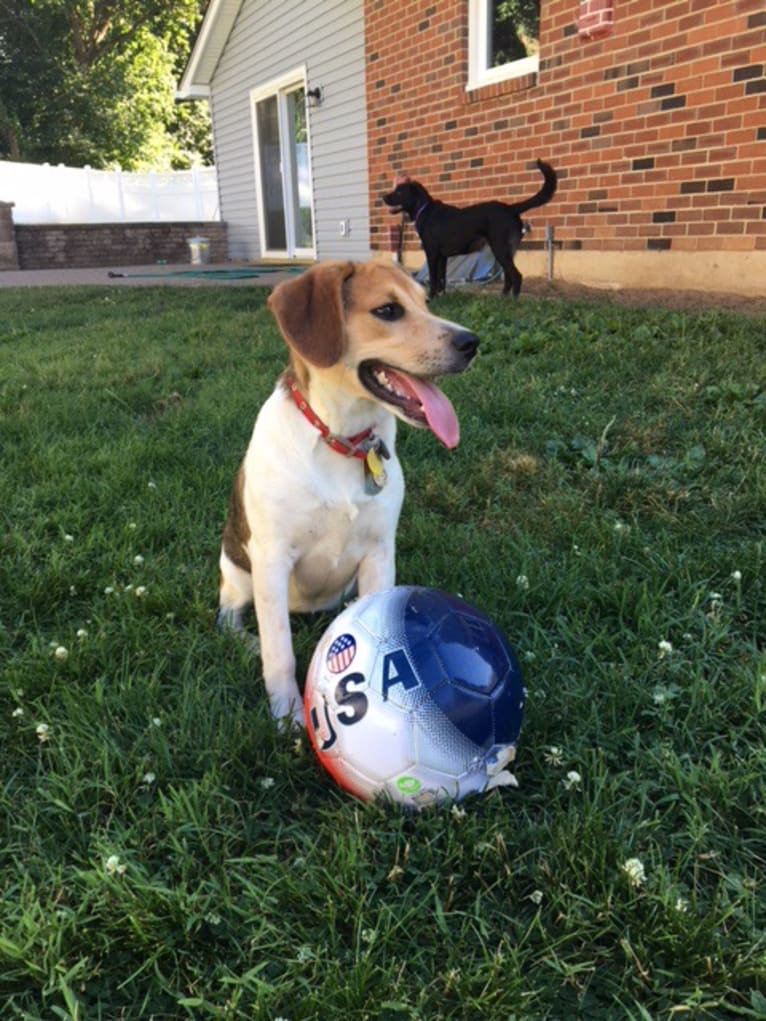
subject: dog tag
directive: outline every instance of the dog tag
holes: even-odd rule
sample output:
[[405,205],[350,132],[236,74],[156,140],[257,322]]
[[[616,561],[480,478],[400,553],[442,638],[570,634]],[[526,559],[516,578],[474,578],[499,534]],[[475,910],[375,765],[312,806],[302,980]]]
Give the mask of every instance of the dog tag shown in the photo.
[[369,495],[376,495],[383,487],[387,480],[387,476],[382,459],[391,457],[385,444],[380,438],[376,438],[367,452],[365,460],[365,492]]

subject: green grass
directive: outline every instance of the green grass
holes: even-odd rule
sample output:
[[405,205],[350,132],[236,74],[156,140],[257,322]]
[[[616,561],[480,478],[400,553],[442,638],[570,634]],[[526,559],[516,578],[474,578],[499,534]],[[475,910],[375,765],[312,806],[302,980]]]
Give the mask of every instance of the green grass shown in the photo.
[[[399,428],[408,491],[399,534],[398,580],[456,591],[494,616],[520,652],[530,693],[516,772],[521,786],[413,817],[354,801],[333,785],[303,740],[277,733],[268,716],[257,663],[214,630],[218,546],[232,478],[258,410],[285,358],[261,288],[178,289],[0,290],[0,998],[3,1018],[140,1019],[157,1018],[474,1019],[709,1019],[766,1017],[766,750],[766,594],[763,569],[766,510],[766,322],[715,313],[691,314],[457,294],[435,304],[438,312],[478,330],[483,354],[469,373],[444,383],[462,419],[462,445],[449,454],[427,433]],[[328,619],[295,621],[295,642],[302,671]],[[646,881],[632,886],[622,865],[639,858]]]

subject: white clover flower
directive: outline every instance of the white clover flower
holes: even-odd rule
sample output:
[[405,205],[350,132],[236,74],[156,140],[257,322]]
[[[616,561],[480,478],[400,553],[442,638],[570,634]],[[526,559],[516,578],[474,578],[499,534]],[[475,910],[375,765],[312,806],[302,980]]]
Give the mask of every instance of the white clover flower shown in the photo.
[[265,789],[269,789],[274,786],[275,782],[274,778],[270,777],[264,777],[259,781],[261,788]]
[[150,785],[154,783],[156,779],[156,776],[154,772],[148,772],[144,774],[142,779],[144,784]]
[[731,578],[737,583],[741,582],[742,578],[742,572],[739,570],[734,570],[731,574]]
[[460,979],[462,972],[461,968],[451,968],[446,975],[446,984],[445,988],[448,990]]
[[567,772],[566,778],[561,782],[567,791],[575,791],[580,789],[580,785],[582,781],[582,778],[580,773],[574,770],[571,770]]
[[74,536],[68,533],[66,534],[65,534],[63,538],[65,542],[69,543],[73,543],[74,541]]
[[658,642],[659,658],[663,659],[672,654],[673,650],[672,642],[664,639]]
[[709,596],[710,602],[710,609],[706,616],[709,621],[717,622],[724,607],[724,600],[722,594],[715,592],[711,592]]
[[631,886],[638,888],[646,882],[646,873],[642,862],[637,858],[630,858],[623,863],[621,869],[626,876]]
[[71,596],[75,596],[77,591],[75,586],[70,586],[69,591],[69,595]]
[[108,875],[112,876],[117,875],[122,875],[126,872],[127,866],[126,864],[120,862],[120,857],[115,854],[108,857],[105,862],[105,869]]
[[143,598],[146,596],[147,590],[145,586],[138,586],[135,590],[135,594],[136,598]]
[[50,726],[45,723],[39,723],[36,728],[36,732],[38,739],[42,744],[50,740]]
[[376,934],[375,930],[371,929],[364,929],[361,933],[361,937],[362,941],[368,944],[374,943],[376,939]]
[[63,662],[68,658],[69,654],[68,649],[62,645],[60,645],[55,648],[54,653],[54,657],[58,660]]
[[86,628],[81,628],[76,631],[76,636],[78,640],[82,641],[88,637],[88,632]]
[[149,481],[148,484],[148,488],[151,490],[156,490],[157,486],[155,482],[153,481]]
[[516,584],[517,588],[525,591],[529,589],[530,585],[529,579],[525,574],[521,574],[516,577]]
[[127,527],[131,530],[136,530],[137,526],[136,522],[133,522],[133,521],[129,523]]
[[679,896],[676,900],[675,905],[675,909],[678,913],[682,914],[686,914],[689,909],[689,902],[684,898]]
[[536,905],[540,905],[542,901],[544,896],[543,891],[536,889],[527,897],[532,903]]
[[12,718],[21,718],[24,714],[24,710],[22,707],[18,707],[13,710],[12,714]]
[[617,520],[613,527],[615,532],[619,534],[629,531],[629,526],[620,520]]
[[554,766],[561,766],[563,763],[563,750],[557,746],[550,746],[544,754],[544,761],[548,764]]
[[143,555],[136,555],[133,560],[133,564],[136,566],[140,566],[144,564],[145,561]]
[[453,804],[451,808],[450,813],[456,821],[461,821],[465,819],[467,814],[465,809],[457,804]]
[[104,588],[104,593],[105,595],[109,595],[114,594],[115,590],[113,586],[108,586]]
[[162,723],[161,719],[156,716],[151,718],[151,725],[155,727],[161,727]]

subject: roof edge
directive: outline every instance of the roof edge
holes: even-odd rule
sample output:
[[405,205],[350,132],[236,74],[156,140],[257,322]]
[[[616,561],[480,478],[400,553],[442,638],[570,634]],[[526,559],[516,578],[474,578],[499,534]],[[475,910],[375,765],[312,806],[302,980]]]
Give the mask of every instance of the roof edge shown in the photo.
[[177,88],[176,99],[180,101],[209,98],[211,81],[216,68],[242,4],[242,0],[211,0],[205,14],[182,77]]

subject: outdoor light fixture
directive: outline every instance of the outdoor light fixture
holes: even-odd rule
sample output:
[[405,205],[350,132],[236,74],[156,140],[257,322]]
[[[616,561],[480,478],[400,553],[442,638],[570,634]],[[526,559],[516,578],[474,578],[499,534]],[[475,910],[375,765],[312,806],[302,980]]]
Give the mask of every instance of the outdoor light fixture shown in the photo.
[[309,104],[314,107],[318,107],[322,101],[322,88],[318,86],[308,90],[306,94]]

